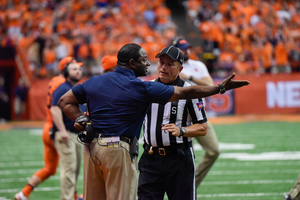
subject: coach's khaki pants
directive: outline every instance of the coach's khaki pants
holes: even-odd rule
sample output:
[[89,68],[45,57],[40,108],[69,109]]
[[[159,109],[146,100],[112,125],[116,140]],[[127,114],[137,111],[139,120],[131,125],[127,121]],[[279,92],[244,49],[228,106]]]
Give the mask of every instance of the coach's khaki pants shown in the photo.
[[138,183],[137,160],[132,161],[129,152],[129,144],[125,142],[121,141],[120,142],[121,147],[114,147],[100,146],[107,143],[101,142],[101,138],[92,140],[90,147],[91,156],[89,152],[89,148],[85,146],[83,151],[84,161],[84,181],[83,192],[84,200],[136,200]]
[[198,164],[195,172],[196,182],[196,188],[198,187],[218,157],[220,153],[219,148],[218,140],[215,132],[213,127],[209,121],[207,121],[207,134],[204,136],[200,136],[196,137],[197,140],[202,147],[205,150],[205,154]]
[[60,165],[60,189],[61,187],[60,198],[62,200],[74,200],[74,194],[76,190],[77,192],[77,181],[80,169],[82,155],[83,145],[78,142],[77,139],[77,134],[69,132],[69,139],[68,144],[65,144],[62,140],[60,135],[59,132],[56,132],[55,137],[55,146],[57,150],[59,155]]

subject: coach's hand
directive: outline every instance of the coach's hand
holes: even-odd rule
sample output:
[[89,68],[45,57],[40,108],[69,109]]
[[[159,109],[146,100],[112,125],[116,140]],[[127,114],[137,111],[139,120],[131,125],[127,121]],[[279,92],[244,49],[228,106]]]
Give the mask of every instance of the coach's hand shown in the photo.
[[83,131],[85,127],[87,122],[89,122],[89,117],[86,115],[82,115],[78,117],[75,121],[74,127],[78,130],[81,131]]
[[228,77],[224,80],[223,79],[222,85],[225,87],[226,91],[229,90],[245,86],[250,84],[250,82],[245,80],[231,80],[234,78],[235,74],[234,72],[232,75]]

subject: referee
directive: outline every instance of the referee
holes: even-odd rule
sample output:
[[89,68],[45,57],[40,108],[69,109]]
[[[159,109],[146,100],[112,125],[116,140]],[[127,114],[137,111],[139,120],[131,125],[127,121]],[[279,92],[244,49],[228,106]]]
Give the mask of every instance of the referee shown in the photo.
[[[163,199],[166,191],[169,200],[179,199],[193,200],[197,199],[195,183],[195,176],[194,155],[192,147],[192,137],[199,136],[204,136],[207,132],[207,120],[203,104],[202,99],[189,99],[187,100],[179,100],[174,102],[170,102],[164,105],[152,103],[148,111],[144,124],[144,152],[139,162],[139,168],[140,174],[139,179],[138,196],[140,200],[147,199],[153,199],[154,200]],[[184,87],[190,86],[190,84],[180,79],[179,74],[183,68],[182,65],[182,59],[176,59],[176,55],[173,54],[165,48],[155,57],[159,58],[158,65],[158,74],[159,78],[154,81],[169,85]],[[179,57],[182,56],[181,52]]]

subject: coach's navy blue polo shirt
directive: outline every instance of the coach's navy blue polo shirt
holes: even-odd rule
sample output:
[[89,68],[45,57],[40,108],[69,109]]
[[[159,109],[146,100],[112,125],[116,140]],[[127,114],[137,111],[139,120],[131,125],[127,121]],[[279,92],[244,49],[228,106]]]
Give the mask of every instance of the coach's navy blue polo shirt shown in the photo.
[[80,104],[87,103],[89,114],[92,120],[92,123],[97,132],[102,134],[105,136],[123,136],[130,137],[135,136],[139,137],[143,121],[148,108],[151,103],[158,103],[163,104],[167,103],[174,93],[174,87],[155,82],[144,82],[137,78],[132,70],[124,68],[117,67],[114,72],[110,72],[99,76],[94,76],[83,83],[73,87],[72,90]]
[[[66,81],[66,82],[62,84],[54,91],[53,96],[52,104],[53,106],[57,106],[57,104],[60,98],[68,91],[72,88],[72,84],[70,82]],[[63,121],[67,130],[75,133],[79,133],[80,131],[77,130],[74,126],[74,121],[69,118],[62,112],[63,114]],[[86,106],[84,105],[80,105],[80,109],[84,112],[86,110]],[[53,127],[56,128],[55,124],[53,122]]]

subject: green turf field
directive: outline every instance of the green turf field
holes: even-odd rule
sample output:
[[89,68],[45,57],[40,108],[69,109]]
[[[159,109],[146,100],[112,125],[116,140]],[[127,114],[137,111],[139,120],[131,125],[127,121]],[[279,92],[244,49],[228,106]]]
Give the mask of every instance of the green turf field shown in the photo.
[[[300,141],[299,137],[300,123],[284,122],[253,122],[247,123],[224,125],[214,125],[220,144],[221,154],[213,167],[198,189],[198,199],[229,200],[282,200],[284,193],[289,191],[294,184],[300,172]],[[0,200],[13,199],[15,193],[19,191],[24,185],[32,174],[43,166],[43,146],[41,138],[41,129],[15,129],[10,131],[4,130],[0,131]],[[57,174],[51,177],[34,190],[31,196],[30,200],[50,200],[59,199],[59,169]],[[195,148],[196,162],[199,161],[204,152],[196,142],[193,148]],[[78,184],[79,194],[82,193],[82,169]]]

